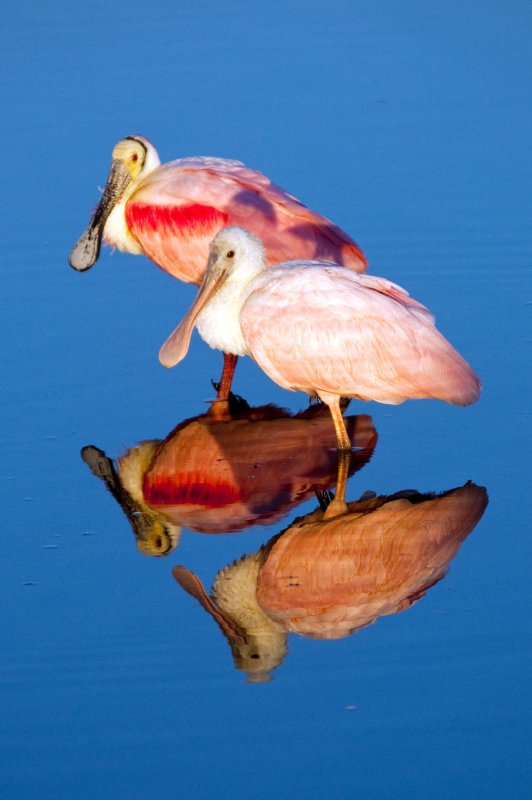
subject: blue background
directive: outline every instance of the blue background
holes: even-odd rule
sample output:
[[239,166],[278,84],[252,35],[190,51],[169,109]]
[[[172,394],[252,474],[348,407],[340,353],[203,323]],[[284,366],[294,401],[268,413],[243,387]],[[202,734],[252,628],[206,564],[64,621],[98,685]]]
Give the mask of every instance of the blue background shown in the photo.
[[[531,253],[532,7],[526,2],[365,2],[163,2],[7,2],[3,5],[0,38],[2,130],[2,411],[0,423],[3,532],[0,539],[2,623],[0,780],[5,798],[172,798],[176,797],[337,798],[525,798],[530,790],[529,608]],[[368,488],[384,494],[406,488],[443,491],[473,479],[491,494],[486,515],[452,564],[450,575],[407,613],[386,618],[348,639],[330,643],[291,637],[288,656],[270,684],[248,685],[233,668],[228,647],[211,621],[172,580],[171,567],[183,562],[209,583],[224,564],[264,543],[283,523],[226,538],[184,532],[179,550],[166,559],[145,559],[137,552],[125,517],[79,459],[79,449],[90,442],[117,456],[140,439],[165,436],[181,419],[202,412],[221,359],[196,337],[186,362],[171,372],[160,367],[156,352],[194,296],[194,288],[175,282],[143,258],[104,251],[94,270],[80,276],[67,267],[67,254],[85,225],[107,175],[113,144],[132,132],[152,139],[164,161],[190,154],[240,158],[352,233],[369,258],[371,272],[400,283],[435,312],[441,329],[474,366],[485,383],[481,403],[463,410],[431,402],[351,408],[372,415],[380,437],[372,462],[349,483],[352,499]],[[281,391],[248,360],[239,365],[234,388],[254,405],[272,401],[296,411],[307,399]]]

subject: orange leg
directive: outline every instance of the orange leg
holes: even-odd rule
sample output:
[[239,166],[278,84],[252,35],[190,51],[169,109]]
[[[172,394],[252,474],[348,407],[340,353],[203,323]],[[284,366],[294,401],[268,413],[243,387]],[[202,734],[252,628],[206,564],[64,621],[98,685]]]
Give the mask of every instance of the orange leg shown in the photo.
[[212,403],[208,413],[209,417],[217,421],[226,421],[232,418],[229,407],[229,398],[232,381],[238,358],[236,355],[224,353],[224,365],[222,375],[218,385],[217,398]]
[[340,407],[340,402],[341,398],[332,396],[326,401],[329,407],[336,432],[337,446],[338,451],[351,451],[351,442],[347,432]]
[[345,425],[340,407],[340,397],[329,396],[327,400],[335,428],[337,443],[338,466],[336,492],[334,498],[324,513],[323,519],[329,519],[347,513],[348,509],[345,500],[345,492],[351,457],[351,443]]
[[236,355],[224,353],[224,364],[223,371],[219,385],[217,395],[217,400],[223,401],[227,401],[229,397],[232,381],[238,358]]
[[338,450],[338,467],[336,489],[335,496],[323,514],[323,519],[330,519],[348,513],[348,508],[345,499],[345,492],[351,457],[351,453],[346,450]]

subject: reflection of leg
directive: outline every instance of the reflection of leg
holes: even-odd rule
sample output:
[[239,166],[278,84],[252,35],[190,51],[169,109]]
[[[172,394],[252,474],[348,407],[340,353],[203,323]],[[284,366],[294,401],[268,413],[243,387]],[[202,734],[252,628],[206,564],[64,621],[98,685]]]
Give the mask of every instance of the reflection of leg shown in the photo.
[[338,465],[337,482],[335,500],[339,501],[345,505],[345,492],[351,457],[351,452],[348,450],[338,450]]
[[222,422],[226,422],[232,419],[228,400],[219,400],[213,400],[207,413],[207,416],[210,421]]
[[351,458],[351,454],[350,450],[342,449],[338,449],[338,469],[337,476],[336,493],[334,498],[324,512],[323,519],[329,519],[347,513],[348,509],[345,500],[345,492]]
[[345,502],[345,490],[350,463],[351,453],[351,442],[343,419],[341,407],[342,398],[337,395],[322,392],[318,393],[322,401],[326,403],[330,410],[335,429],[337,445],[338,463],[337,484],[335,497],[328,506],[324,512],[323,520],[347,513],[347,506]]
[[230,392],[233,377],[238,357],[239,356],[224,353],[224,364],[222,376],[219,385],[216,399],[224,401],[228,400]]

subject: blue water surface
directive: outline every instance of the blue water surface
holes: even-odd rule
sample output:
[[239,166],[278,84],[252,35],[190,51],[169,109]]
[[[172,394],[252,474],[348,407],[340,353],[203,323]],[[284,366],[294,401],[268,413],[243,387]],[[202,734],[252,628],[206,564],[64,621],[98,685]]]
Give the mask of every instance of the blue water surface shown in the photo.
[[[211,2],[14,2],[6,0],[0,32],[3,206],[2,211],[3,398],[0,435],[4,457],[0,475],[3,508],[0,755],[1,798],[37,799],[254,798],[524,798],[530,796],[530,408],[531,282],[532,7],[526,2],[389,2]],[[261,171],[353,235],[369,258],[371,272],[398,282],[434,311],[441,329],[477,370],[485,385],[481,402],[464,410],[435,402],[412,402],[396,407],[352,402],[350,414],[371,414],[379,439],[371,460],[347,485],[352,501],[368,489],[384,495],[407,489],[442,492],[472,481],[487,488],[490,505],[450,566],[450,574],[404,613],[390,615],[346,638],[328,642],[290,635],[287,655],[270,682],[250,683],[235,669],[227,642],[208,615],[175,583],[171,569],[179,563],[198,574],[208,589],[221,567],[258,548],[293,520],[317,507],[312,497],[277,521],[226,537],[183,530],[179,547],[164,558],[145,558],[136,547],[130,525],[117,504],[79,457],[81,448],[91,444],[116,457],[143,439],[163,439],[178,422],[204,412],[221,358],[195,336],[189,357],[173,371],[158,364],[158,348],[186,310],[196,290],[173,280],[144,258],[104,250],[95,268],[83,275],[68,268],[67,254],[86,224],[107,174],[114,142],[135,131],[152,139],[163,160],[202,154],[237,158]],[[282,391],[248,359],[239,364],[234,389],[252,405],[274,403],[293,412],[306,408],[307,397]]]

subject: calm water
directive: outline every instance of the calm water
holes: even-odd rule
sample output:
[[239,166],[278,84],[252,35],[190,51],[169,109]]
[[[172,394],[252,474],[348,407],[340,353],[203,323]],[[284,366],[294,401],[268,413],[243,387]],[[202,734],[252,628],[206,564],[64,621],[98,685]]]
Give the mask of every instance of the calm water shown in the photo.
[[[95,2],[85,6],[60,1],[25,4],[8,2],[1,15],[4,201],[2,215],[3,334],[2,485],[3,490],[0,769],[1,798],[290,798],[526,798],[530,791],[529,619],[531,212],[531,6],[521,2],[394,2],[193,3]],[[239,652],[238,631],[209,611],[207,594],[221,569],[275,538],[260,580],[298,549],[294,520],[317,509],[313,489],[331,486],[331,459],[326,446],[301,452],[298,442],[319,439],[317,420],[270,419],[253,446],[212,431],[201,453],[212,464],[230,464],[220,479],[225,500],[209,515],[161,517],[122,501],[119,466],[109,462],[144,440],[163,440],[179,423],[205,413],[221,360],[196,337],[187,360],[172,372],[159,366],[156,353],[194,294],[143,259],[105,251],[95,268],[82,276],[67,268],[67,253],[83,228],[105,178],[114,141],[134,131],[146,134],[165,160],[194,153],[236,157],[254,166],[352,233],[369,257],[371,270],[405,286],[436,313],[440,327],[484,378],[481,403],[463,410],[425,401],[396,407],[352,403],[348,415],[372,415],[347,494],[353,502],[368,490],[384,496],[407,490],[447,492],[472,480],[479,489],[462,490],[461,511],[448,510],[455,493],[430,506],[400,498],[364,515],[365,532],[352,524],[353,558],[363,586],[347,586],[341,600],[355,632],[323,627],[254,644],[269,656],[272,681],[245,681],[253,653]],[[267,380],[249,360],[238,367],[234,389],[254,407],[272,403],[294,415],[307,408],[307,397],[284,392]],[[332,537],[316,526],[308,560],[310,581],[329,564]],[[382,518],[400,504],[413,512],[384,541]],[[196,455],[173,442],[175,462],[186,472]],[[115,486],[115,499],[79,456],[84,457]],[[371,608],[368,586],[388,587]],[[198,533],[230,526],[237,534]],[[161,549],[171,551],[161,559],[145,555]]]

